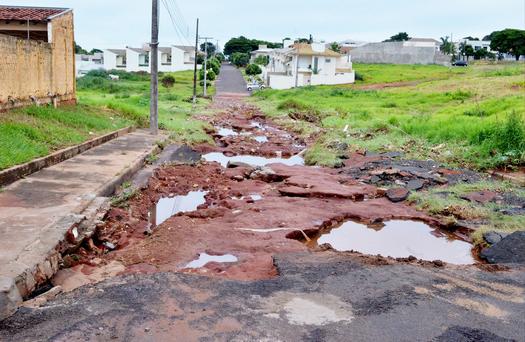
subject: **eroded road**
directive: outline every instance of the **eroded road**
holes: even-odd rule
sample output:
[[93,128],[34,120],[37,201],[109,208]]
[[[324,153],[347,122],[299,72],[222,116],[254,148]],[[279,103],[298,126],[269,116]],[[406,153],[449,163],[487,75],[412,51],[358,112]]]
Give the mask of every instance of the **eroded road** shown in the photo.
[[[384,190],[364,181],[375,174],[385,176],[385,165],[396,157],[352,155],[341,169],[305,167],[301,155],[308,143],[279,128],[257,109],[229,95],[215,99],[217,114],[212,120],[215,145],[203,145],[170,153],[167,159],[175,163],[157,169],[142,190],[111,209],[93,237],[78,251],[65,257],[66,267],[54,278],[54,283],[70,291],[36,308],[23,308],[14,316],[0,323],[0,339],[18,341],[58,340],[218,341],[490,341],[523,340],[525,327],[525,271],[518,266],[497,267],[480,264],[472,252],[465,230],[445,230],[442,223],[406,204]],[[367,244],[385,256],[372,256],[351,251],[353,239],[344,235],[328,238],[344,222],[363,225],[366,231],[378,231]],[[388,222],[398,222],[398,229],[421,229],[412,225],[416,222],[430,231],[412,240],[378,239],[388,226]],[[448,177],[452,182],[457,173],[437,168],[422,184],[427,187]],[[389,243],[404,246],[401,251],[388,248]]]

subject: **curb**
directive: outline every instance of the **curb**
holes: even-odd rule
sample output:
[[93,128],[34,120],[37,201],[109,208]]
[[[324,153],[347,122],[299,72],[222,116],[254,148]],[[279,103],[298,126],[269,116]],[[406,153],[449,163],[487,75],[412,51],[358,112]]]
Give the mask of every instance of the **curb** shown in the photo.
[[[37,250],[22,256],[13,267],[17,269],[18,275],[13,278],[0,276],[0,322],[14,314],[25,298],[31,294],[38,286],[51,279],[59,269],[61,253],[68,245],[67,236],[70,231],[76,227],[81,228],[90,224],[97,220],[108,205],[110,197],[123,182],[128,180],[143,167],[148,156],[158,153],[161,149],[158,145],[154,145],[150,150],[145,152],[113,179],[99,188],[95,190],[95,194],[89,194],[91,199],[64,216],[59,218],[49,226],[45,235],[37,246]],[[159,135],[159,141],[169,141],[168,137]],[[91,227],[85,227],[88,235]]]
[[55,165],[95,147],[129,133],[133,131],[133,127],[127,127],[87,141],[81,144],[63,149],[44,157],[38,158],[26,163],[9,168],[0,172],[0,186],[4,186],[14,182],[17,180],[50,166]]

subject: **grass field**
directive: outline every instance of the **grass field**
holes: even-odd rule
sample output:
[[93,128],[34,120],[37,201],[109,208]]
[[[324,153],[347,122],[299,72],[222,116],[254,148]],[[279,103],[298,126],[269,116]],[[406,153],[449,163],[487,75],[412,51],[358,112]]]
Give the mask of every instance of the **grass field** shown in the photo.
[[[354,68],[364,79],[353,85],[306,87],[288,90],[267,90],[256,93],[253,101],[268,113],[306,136],[316,136],[316,142],[307,154],[307,160],[310,164],[333,165],[338,163],[337,154],[328,147],[335,141],[344,141],[358,149],[366,149],[376,151],[403,151],[410,157],[422,159],[432,158],[455,166],[459,165],[479,169],[525,164],[525,65],[477,65],[466,68],[450,68],[441,66],[375,65],[355,64]],[[301,122],[288,120],[289,112],[298,112],[306,119]],[[394,87],[385,87],[389,83],[395,82]]]
[[[136,74],[120,73],[121,81],[110,81],[105,73],[93,72],[78,81],[77,97],[79,106],[64,106],[57,109],[47,106],[23,108],[0,114],[0,170],[47,155],[59,149],[74,145],[103,134],[128,126],[147,127],[149,118],[149,76],[144,74]],[[193,142],[207,141],[209,137],[204,133],[203,128],[205,124],[192,118],[193,114],[203,112],[210,100],[199,98],[195,109],[189,101],[192,94],[193,76],[191,71],[172,73],[176,80],[172,89],[160,86],[159,107],[159,126],[170,131],[173,139],[178,141]]]

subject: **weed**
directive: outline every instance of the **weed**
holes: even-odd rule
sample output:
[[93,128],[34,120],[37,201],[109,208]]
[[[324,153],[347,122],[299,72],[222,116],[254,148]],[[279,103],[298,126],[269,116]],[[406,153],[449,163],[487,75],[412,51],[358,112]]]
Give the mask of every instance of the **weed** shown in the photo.
[[139,194],[139,191],[136,189],[130,187],[128,188],[127,188],[118,195],[112,198],[111,203],[111,205],[115,207],[124,208],[128,206],[128,201],[132,199]]

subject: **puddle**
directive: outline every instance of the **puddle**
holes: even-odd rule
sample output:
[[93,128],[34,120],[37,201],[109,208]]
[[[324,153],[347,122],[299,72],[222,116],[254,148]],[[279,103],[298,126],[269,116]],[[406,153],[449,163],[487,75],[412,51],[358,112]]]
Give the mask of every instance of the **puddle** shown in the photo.
[[241,162],[246,163],[250,165],[257,166],[265,166],[269,164],[274,164],[279,163],[290,166],[299,165],[304,165],[304,160],[301,156],[297,155],[292,157],[288,159],[280,158],[267,158],[258,156],[244,155],[229,157],[226,156],[222,153],[214,152],[203,155],[203,159],[208,162],[216,162],[220,163],[224,167],[226,167],[229,161],[236,162]]
[[237,230],[246,231],[248,231],[258,233],[268,233],[280,231],[295,230],[291,228],[264,228],[260,229],[254,228],[241,228]]
[[161,224],[171,217],[179,213],[190,212],[196,210],[198,206],[205,203],[205,199],[206,191],[193,191],[183,196],[167,197],[161,198],[156,205],[151,211],[152,219],[152,227],[154,227]]
[[431,261],[438,260],[453,264],[475,264],[471,251],[472,246],[467,242],[455,240],[423,223],[414,221],[386,221],[384,227],[371,228],[359,223],[348,221],[338,228],[332,229],[329,233],[321,235],[316,241],[318,245],[328,243],[337,251],[357,251],[363,254],[388,256],[399,258],[407,257],[411,255],[419,259]]
[[254,121],[252,121],[251,123],[250,121],[250,126],[254,128],[258,128],[264,130],[265,130],[265,126],[262,124],[258,122]]
[[234,136],[238,136],[239,134],[232,129],[223,127],[216,127],[217,131],[217,134],[223,137]]
[[265,136],[257,136],[253,138],[255,139],[253,140],[255,140],[260,143],[265,143],[269,141],[269,139]]
[[194,269],[196,268],[200,268],[204,266],[208,263],[211,262],[226,263],[230,263],[237,262],[238,258],[235,256],[230,254],[222,255],[210,255],[206,253],[200,253],[199,258],[189,263],[184,267],[186,268],[190,268]]

